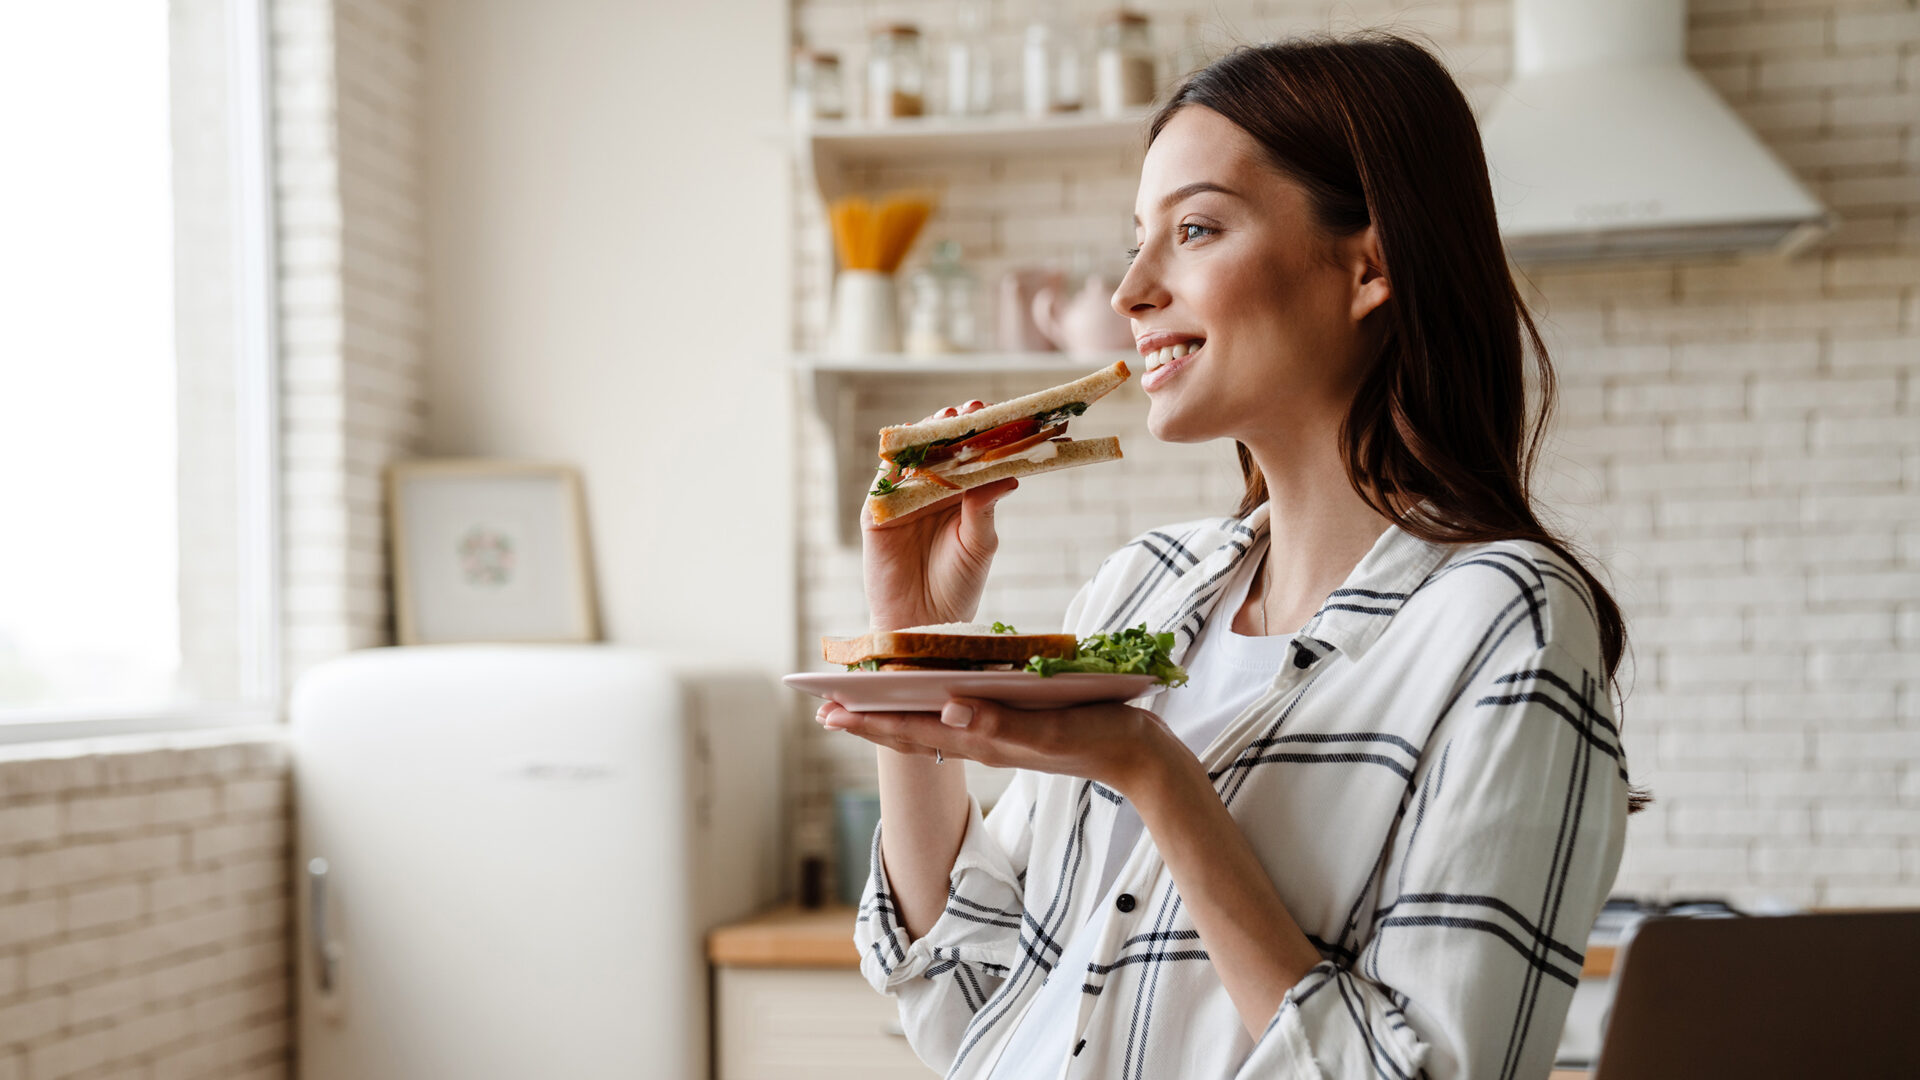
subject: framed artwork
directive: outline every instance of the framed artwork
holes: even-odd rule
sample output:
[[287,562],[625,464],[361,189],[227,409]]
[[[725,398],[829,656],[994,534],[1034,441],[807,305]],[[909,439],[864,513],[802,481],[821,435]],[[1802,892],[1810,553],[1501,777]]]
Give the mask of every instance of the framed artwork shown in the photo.
[[467,642],[591,642],[599,639],[599,628],[581,485],[577,470],[565,465],[481,460],[426,460],[390,465],[386,476],[397,636],[401,645]]

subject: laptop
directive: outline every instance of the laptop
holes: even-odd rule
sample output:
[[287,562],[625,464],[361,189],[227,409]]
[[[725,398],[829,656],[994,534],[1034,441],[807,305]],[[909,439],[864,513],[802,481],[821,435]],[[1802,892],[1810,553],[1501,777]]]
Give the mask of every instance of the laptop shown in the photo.
[[1642,922],[1623,953],[1616,975],[1618,982],[1593,1080],[1698,1080],[1709,1077],[1755,1080],[1920,1076],[1920,910],[1709,919],[1653,918]]

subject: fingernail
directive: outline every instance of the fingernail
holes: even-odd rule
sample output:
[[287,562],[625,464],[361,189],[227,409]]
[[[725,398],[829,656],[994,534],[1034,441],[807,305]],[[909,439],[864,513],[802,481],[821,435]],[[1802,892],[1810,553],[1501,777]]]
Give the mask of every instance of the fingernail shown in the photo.
[[970,706],[955,702],[949,702],[943,708],[941,719],[943,724],[953,727],[966,727],[971,723],[975,710]]

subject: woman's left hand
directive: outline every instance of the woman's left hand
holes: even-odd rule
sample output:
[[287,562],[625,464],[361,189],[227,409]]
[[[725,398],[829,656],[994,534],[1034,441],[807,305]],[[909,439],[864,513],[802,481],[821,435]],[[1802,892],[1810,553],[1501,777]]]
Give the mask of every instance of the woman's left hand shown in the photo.
[[1026,710],[976,698],[951,699],[941,712],[852,712],[831,701],[822,706],[815,717],[825,728],[848,732],[903,753],[932,756],[937,749],[947,759],[971,759],[993,767],[1019,768],[1091,779],[1125,795],[1171,754],[1193,755],[1156,714],[1123,703],[1106,703],[1058,709]]

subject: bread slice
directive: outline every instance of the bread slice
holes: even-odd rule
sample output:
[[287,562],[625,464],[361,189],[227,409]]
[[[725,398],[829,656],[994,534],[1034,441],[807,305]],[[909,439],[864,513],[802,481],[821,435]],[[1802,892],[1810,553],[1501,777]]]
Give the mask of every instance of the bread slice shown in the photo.
[[1056,456],[1041,462],[1015,457],[948,479],[959,491],[920,477],[913,477],[898,483],[887,494],[867,496],[866,504],[873,524],[883,523],[958,494],[962,491],[1011,476],[1024,476],[1123,458],[1118,437],[1110,437],[1065,441],[1055,444],[1058,448]]
[[882,428],[879,434],[879,456],[890,461],[894,453],[906,448],[987,431],[996,427],[1078,402],[1090,405],[1126,381],[1132,373],[1124,361],[1117,361],[1111,366],[1074,381],[1021,397],[993,404],[968,414]]
[[836,664],[857,664],[872,660],[933,660],[1024,665],[1031,656],[1071,658],[1077,653],[1077,640],[1072,634],[957,634],[910,631],[874,631],[856,638],[822,638],[823,659]]

